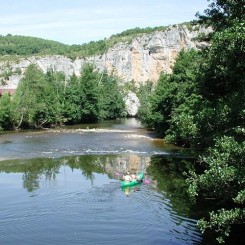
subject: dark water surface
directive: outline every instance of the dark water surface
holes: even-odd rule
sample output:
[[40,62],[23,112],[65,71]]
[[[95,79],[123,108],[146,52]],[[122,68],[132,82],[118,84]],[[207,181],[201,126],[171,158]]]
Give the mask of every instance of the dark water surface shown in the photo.
[[[122,121],[107,122],[96,125],[84,125],[77,127],[69,127],[52,130],[36,131],[30,131],[0,134],[0,206],[0,244],[130,244],[206,244],[196,225],[195,212],[186,198],[184,181],[179,174],[185,166],[181,165],[181,149],[165,145],[161,140],[156,139],[143,128],[135,118]],[[132,188],[122,190],[120,186],[121,174],[128,170],[146,173],[144,183]]]

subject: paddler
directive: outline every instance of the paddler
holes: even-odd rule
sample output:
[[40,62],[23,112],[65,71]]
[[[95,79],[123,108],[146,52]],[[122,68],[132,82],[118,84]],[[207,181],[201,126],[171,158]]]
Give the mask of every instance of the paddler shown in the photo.
[[123,175],[123,178],[125,182],[131,182],[132,181],[132,177],[131,177],[129,172],[127,172],[126,175]]

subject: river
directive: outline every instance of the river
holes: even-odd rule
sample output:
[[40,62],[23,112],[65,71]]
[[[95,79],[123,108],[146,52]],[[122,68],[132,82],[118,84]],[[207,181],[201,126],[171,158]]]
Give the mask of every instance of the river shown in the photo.
[[[198,214],[201,209],[190,204],[186,195],[186,185],[181,173],[192,164],[193,159],[186,159],[184,151],[180,148],[165,144],[163,140],[156,138],[153,133],[143,128],[138,120],[133,118],[105,122],[96,124],[69,126],[52,129],[22,131],[18,132],[4,132],[0,134],[0,236],[0,244],[127,244],[174,244],[208,244],[208,240],[202,236],[196,225]],[[143,183],[131,188],[121,189],[120,184],[121,175],[127,171],[145,172],[145,178]]]

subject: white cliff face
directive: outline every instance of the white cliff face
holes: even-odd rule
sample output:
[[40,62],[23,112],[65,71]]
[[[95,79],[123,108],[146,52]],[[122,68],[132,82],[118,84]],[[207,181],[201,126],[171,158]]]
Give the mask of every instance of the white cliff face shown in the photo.
[[133,39],[132,44],[120,43],[116,44],[115,46],[109,49],[106,53],[99,57],[95,55],[93,62],[100,71],[105,70],[108,72],[118,76],[125,82],[133,80],[137,83],[141,83],[149,80],[156,82],[158,79],[161,72],[171,73],[173,65],[179,52],[183,49],[187,50],[190,49],[198,49],[206,47],[208,44],[204,42],[193,41],[193,38],[197,37],[201,33],[207,33],[211,32],[211,29],[207,29],[201,28],[197,31],[189,31],[186,27],[182,26],[178,28],[169,28],[169,30],[163,31],[159,31]]
[[207,43],[195,41],[192,40],[199,35],[197,34],[211,32],[211,29],[200,28],[199,30],[193,31],[188,30],[184,25],[179,27],[171,28],[165,31],[157,31],[151,34],[146,34],[136,38],[129,44],[125,43],[118,43],[103,54],[85,58],[78,58],[74,61],[67,57],[57,55],[41,57],[32,57],[20,60],[19,62],[15,63],[8,62],[8,64],[0,61],[0,74],[9,70],[13,72],[17,71],[21,71],[21,74],[10,77],[8,81],[3,82],[9,86],[14,87],[22,77],[26,68],[31,64],[35,64],[45,73],[49,70],[64,72],[66,76],[70,76],[73,74],[79,76],[81,69],[85,63],[92,63],[100,71],[106,71],[110,74],[117,75],[124,82],[135,80],[136,83],[142,83],[148,80],[155,82],[157,81],[161,72],[171,73],[173,65],[179,52],[183,49],[198,49],[207,46]]
[[132,116],[133,117],[137,115],[140,104],[139,99],[136,94],[131,91],[129,91],[125,97],[124,99],[126,108],[126,111],[128,116]]

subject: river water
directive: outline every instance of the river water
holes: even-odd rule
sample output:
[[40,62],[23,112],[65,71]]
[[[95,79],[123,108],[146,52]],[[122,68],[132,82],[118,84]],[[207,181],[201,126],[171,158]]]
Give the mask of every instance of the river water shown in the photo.
[[[184,153],[182,149],[169,145],[164,144],[163,140],[155,138],[153,133],[144,129],[136,119],[126,119],[122,120],[108,121],[98,124],[81,125],[36,131],[6,132],[0,134],[0,244],[129,244],[208,244],[201,234],[196,225],[199,209],[189,203],[186,193],[186,184],[180,173],[194,160],[183,161]],[[121,189],[120,184],[121,175],[127,171],[145,173],[144,183],[131,188]]]

